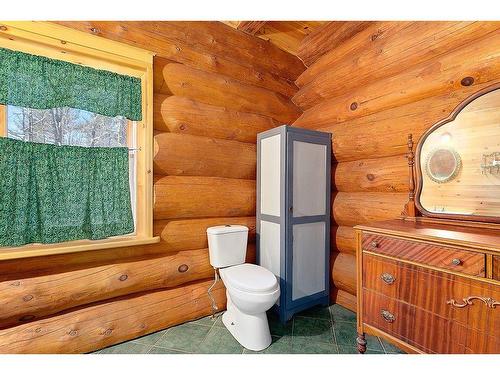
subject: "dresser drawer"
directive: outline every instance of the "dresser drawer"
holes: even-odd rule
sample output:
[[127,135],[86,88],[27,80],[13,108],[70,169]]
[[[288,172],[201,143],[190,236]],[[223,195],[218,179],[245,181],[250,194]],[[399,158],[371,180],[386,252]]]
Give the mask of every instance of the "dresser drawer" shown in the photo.
[[[473,330],[479,331],[492,336],[500,335],[500,286],[486,282],[469,279],[469,278],[428,269],[418,266],[367,254],[363,254],[363,290],[374,293],[409,304],[425,311],[430,311],[446,320],[454,321]],[[367,303],[363,302],[364,309]]]
[[414,329],[415,319],[414,321],[415,307],[411,305],[386,296],[382,295],[371,290],[363,289],[363,322],[403,340],[407,339],[411,334]]
[[429,353],[465,353],[465,344],[467,333],[467,328],[457,322],[451,321],[435,315],[424,310],[397,300],[383,296],[371,291],[365,290],[363,295],[364,303],[363,302],[365,316],[364,321],[368,324],[404,341],[417,348]]
[[485,277],[485,256],[484,254],[463,250],[459,250],[431,244],[403,239],[395,238],[382,235],[368,234],[364,234],[362,240],[362,249],[368,251],[398,258],[414,262],[475,276]]

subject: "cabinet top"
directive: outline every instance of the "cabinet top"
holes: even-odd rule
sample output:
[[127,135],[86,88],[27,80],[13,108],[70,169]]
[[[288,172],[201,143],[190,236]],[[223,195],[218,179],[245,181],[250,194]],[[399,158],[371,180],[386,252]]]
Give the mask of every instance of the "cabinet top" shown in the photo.
[[302,128],[294,126],[288,125],[283,125],[276,127],[263,132],[257,134],[257,138],[258,140],[279,134],[285,135],[287,133],[293,133],[305,136],[309,136],[323,138],[331,140],[332,136],[332,133],[314,130]]
[[407,218],[376,222],[357,226],[356,225],[355,229],[407,238],[425,240],[452,245],[465,246],[482,250],[488,250],[500,252],[500,226],[494,224],[477,226],[464,224],[454,223],[442,220],[426,220],[422,218]]

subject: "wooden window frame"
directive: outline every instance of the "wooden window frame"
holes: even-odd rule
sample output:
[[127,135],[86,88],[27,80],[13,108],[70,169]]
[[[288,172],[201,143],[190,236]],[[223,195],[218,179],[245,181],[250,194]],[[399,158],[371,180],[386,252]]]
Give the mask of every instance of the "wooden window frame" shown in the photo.
[[[142,121],[136,121],[136,192],[136,224],[134,234],[114,237],[101,240],[81,240],[50,244],[30,244],[18,247],[0,247],[0,260],[21,258],[57,254],[150,244],[159,242],[159,237],[153,237],[153,125],[153,52],[125,44],[109,40],[48,22],[36,21],[0,21],[0,47],[53,58],[94,68],[107,70],[140,78],[142,90]],[[0,105],[0,136],[7,136],[7,112],[5,106]]]

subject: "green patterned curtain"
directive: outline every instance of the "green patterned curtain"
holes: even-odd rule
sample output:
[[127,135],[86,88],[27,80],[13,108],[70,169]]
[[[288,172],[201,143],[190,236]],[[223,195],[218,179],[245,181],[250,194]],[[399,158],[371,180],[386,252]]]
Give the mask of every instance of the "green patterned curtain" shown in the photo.
[[107,71],[90,68],[62,61],[6,49],[0,47],[0,104],[6,104],[36,109],[47,109],[65,107],[80,109],[112,117],[123,116],[134,121],[142,119],[142,112],[141,82],[139,78],[122,75]]
[[90,239],[94,240],[134,232],[134,225],[131,207],[128,168],[128,149],[124,147],[116,148],[89,148],[74,146],[58,146],[47,144],[32,143],[0,137],[0,246],[18,246],[30,243],[53,243],[81,239]]

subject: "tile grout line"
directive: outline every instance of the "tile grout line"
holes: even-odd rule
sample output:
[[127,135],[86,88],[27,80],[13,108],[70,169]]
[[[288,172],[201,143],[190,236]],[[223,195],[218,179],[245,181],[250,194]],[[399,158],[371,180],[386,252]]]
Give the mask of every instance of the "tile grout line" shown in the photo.
[[329,305],[328,309],[330,314],[331,325],[333,334],[334,341],[335,347],[336,345],[337,354],[340,354],[340,349],[337,340],[336,334],[336,330],[334,326],[334,322],[333,315]]
[[170,328],[165,329],[163,333],[152,345],[153,346],[155,346],[159,341],[165,337],[172,327],[168,327]]
[[[213,322],[206,334],[204,338],[201,341],[198,346],[198,350],[200,348],[207,338],[212,331],[215,326],[218,319],[219,319],[219,315],[217,318],[213,319]],[[200,353],[196,352],[193,354],[202,354],[204,353]],[[198,324],[201,326],[203,325]],[[206,325],[205,327],[207,327]]]
[[195,354],[197,353],[182,350],[174,348],[167,348],[154,345],[153,345],[151,349],[147,354],[152,354],[150,353],[152,349],[156,348],[160,349],[164,349],[172,351],[177,352],[184,354]]

